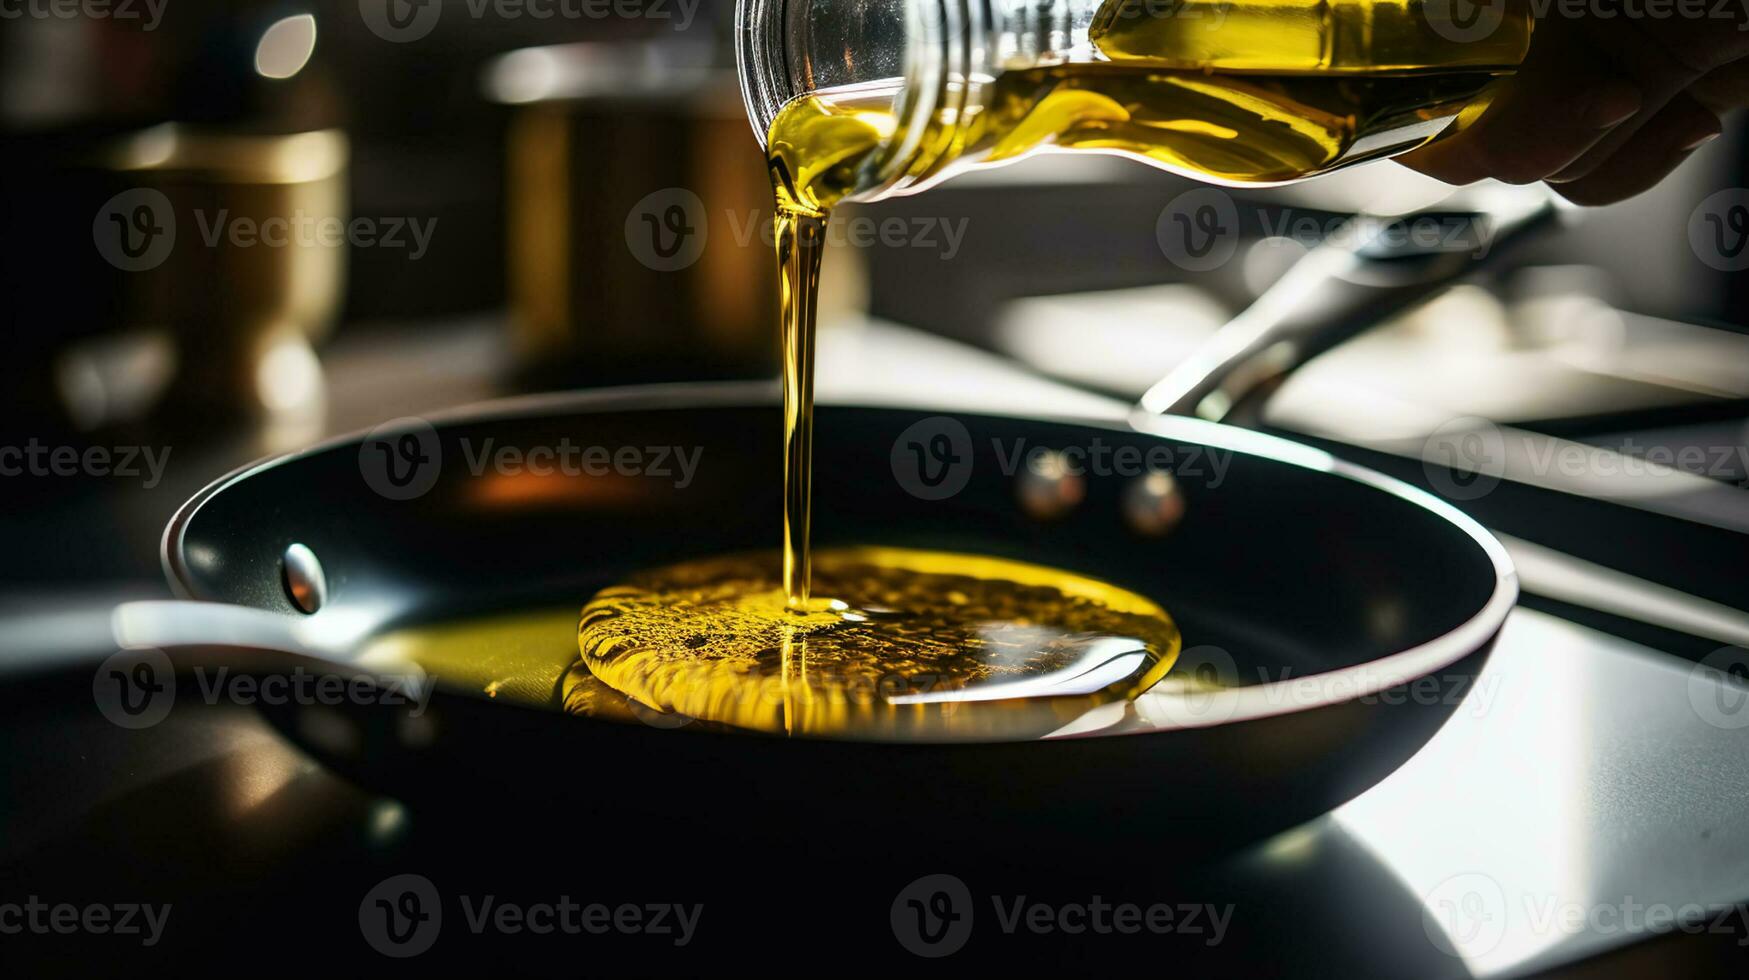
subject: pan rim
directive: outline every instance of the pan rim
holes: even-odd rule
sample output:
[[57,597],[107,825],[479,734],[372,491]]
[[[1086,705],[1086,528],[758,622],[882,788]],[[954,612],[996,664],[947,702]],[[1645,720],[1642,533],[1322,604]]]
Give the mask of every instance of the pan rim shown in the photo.
[[[1364,698],[1433,675],[1481,650],[1499,633],[1519,597],[1518,573],[1504,545],[1473,518],[1441,498],[1395,478],[1283,437],[1194,418],[1137,414],[1102,417],[1043,416],[999,409],[969,409],[902,402],[882,403],[826,401],[823,409],[945,411],[1041,422],[1099,426],[1185,440],[1328,474],[1387,493],[1440,518],[1483,552],[1495,574],[1491,595],[1473,614],[1447,632],[1405,649],[1337,669],[1202,695],[1206,705],[1195,717],[1164,720],[1137,734],[1219,726],[1330,707]],[[774,403],[780,390],[772,381],[730,381],[708,383],[641,385],[507,397],[449,408],[417,417],[432,427],[572,411],[651,410],[709,407],[757,407]],[[226,489],[255,475],[308,457],[359,443],[379,426],[334,436],[299,451],[262,458],[236,468],[209,483],[180,506],[168,522],[161,539],[160,558],[169,586],[180,599],[207,600],[195,587],[183,545],[186,532],[202,507]],[[1104,734],[1096,728],[1062,738],[1100,737]],[[1308,684],[1319,693],[1305,696]]]
[[[1264,684],[1226,689],[1211,697],[1220,708],[1203,711],[1215,721],[1177,720],[1150,730],[1209,726],[1284,715],[1357,700],[1434,675],[1484,648],[1497,636],[1517,602],[1520,590],[1517,570],[1505,546],[1479,522],[1449,502],[1405,482],[1324,451],[1277,436],[1193,418],[1133,413],[1129,422],[1137,431],[1164,436],[1169,434],[1318,471],[1380,490],[1440,517],[1482,550],[1495,574],[1494,589],[1485,603],[1470,617],[1444,634],[1397,652],[1338,669]],[[1308,699],[1295,693],[1310,681],[1325,689],[1324,696]]]

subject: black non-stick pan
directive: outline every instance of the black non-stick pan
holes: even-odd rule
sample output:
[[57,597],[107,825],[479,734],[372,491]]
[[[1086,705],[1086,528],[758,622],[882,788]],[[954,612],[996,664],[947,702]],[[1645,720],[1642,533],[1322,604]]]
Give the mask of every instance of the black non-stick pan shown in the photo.
[[[1482,266],[1554,222],[1546,197],[1487,200],[1463,215],[1490,250],[1383,235],[1324,245],[1150,394],[1133,419],[1092,423],[870,407],[823,406],[816,423],[815,540],[819,546],[874,544],[1003,556],[1081,572],[1156,599],[1179,623],[1186,648],[1166,681],[1134,703],[1099,709],[1043,740],[922,744],[793,739],[731,733],[631,709],[619,722],[560,713],[558,673],[516,677],[514,699],[470,669],[421,709],[360,696],[313,705],[295,698],[265,710],[287,735],[333,768],[413,802],[455,810],[558,805],[582,826],[731,829],[739,846],[899,839],[988,854],[1040,854],[1043,835],[1071,835],[1070,859],[1158,846],[1165,832],[1195,827],[1200,841],[1251,839],[1330,810],[1383,778],[1424,745],[1466,694],[1516,597],[1517,581],[1502,547],[1470,519],[1429,495],[1307,448],[1242,429],[1154,412],[1235,412],[1282,371]],[[553,609],[550,666],[573,656],[572,609],[630,572],[673,561],[774,546],[778,539],[778,397],[764,385],[536,397],[382,429],[244,470],[209,487],[178,512],[164,536],[164,562],[174,587],[193,602],[125,606],[113,622],[121,645],[262,672],[381,676],[381,639],[423,626]],[[635,464],[578,476],[536,471],[562,448]],[[1063,451],[1088,469],[1072,488],[1022,463],[1032,451]],[[507,450],[518,467],[481,466],[485,453]],[[681,452],[697,470],[678,473]]]
[[[1345,802],[1396,769],[1439,729],[1476,675],[1517,594],[1505,551],[1474,522],[1425,493],[1286,441],[1193,419],[1091,423],[826,405],[818,413],[815,532],[817,545],[876,544],[1005,556],[1085,573],[1156,599],[1179,623],[1187,650],[1177,668],[1221,685],[1220,693],[1152,694],[1041,741],[920,744],[797,739],[587,718],[442,684],[424,711],[362,699],[267,708],[278,727],[326,764],[365,784],[426,805],[461,807],[562,799],[576,819],[649,826],[682,818],[692,826],[792,827],[801,819],[850,834],[927,826],[993,846],[1075,828],[1101,828],[1092,849],[1185,823],[1245,838],[1288,826]],[[641,389],[518,400],[335,442],[224,477],[184,505],[166,531],[163,559],[175,590],[192,600],[124,606],[114,621],[122,644],[266,672],[368,673],[355,656],[384,634],[418,624],[585,603],[594,591],[637,569],[698,556],[772,547],[779,537],[779,405],[768,385]],[[651,474],[563,475],[477,465],[483,448],[564,446],[695,451],[691,483]],[[1016,450],[1102,447],[1108,463],[1084,475],[1084,500],[1047,517],[1020,503],[1038,476],[1014,465]],[[954,429],[962,490],[923,489],[903,467],[916,434]],[[1138,519],[1136,459],[1173,469],[1175,525]],[[574,630],[561,622],[553,649],[574,649]],[[400,486],[382,481],[393,461]]]

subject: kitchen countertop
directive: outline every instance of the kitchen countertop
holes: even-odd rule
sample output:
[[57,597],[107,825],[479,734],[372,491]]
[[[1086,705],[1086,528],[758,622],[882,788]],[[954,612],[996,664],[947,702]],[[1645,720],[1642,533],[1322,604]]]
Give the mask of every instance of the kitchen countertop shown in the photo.
[[[1475,935],[1452,948],[1462,966],[1454,975],[1510,976],[1576,960],[1648,937],[1648,907],[1700,920],[1749,957],[1749,904],[1749,853],[1749,694],[1731,691],[1685,660],[1522,606],[1512,614],[1492,658],[1465,704],[1427,747],[1386,781],[1322,820],[1264,848],[1284,866],[1342,836],[1373,855],[1448,925]],[[1024,389],[1009,389],[1014,367],[942,340],[875,327],[849,330],[820,352],[822,399],[917,401],[967,409],[1025,406],[1031,412],[1121,417],[1128,405],[1030,378]]]
[[[1399,960],[1369,957],[1368,949],[1413,949],[1416,976],[1516,976],[1591,958],[1573,976],[1647,967],[1670,973],[1749,952],[1749,877],[1749,703],[1688,662],[1531,608],[1515,610],[1482,677],[1449,724],[1401,770],[1339,810],[1233,858],[1221,877],[1243,911],[1257,906],[1270,935],[1240,961],[1348,975],[1402,976]],[[8,794],[0,846],[0,894],[49,894],[71,882],[115,892],[169,890],[229,949],[265,931],[283,937],[289,911],[267,894],[305,894],[313,881],[372,879],[412,861],[439,862],[455,840],[422,832],[442,823],[328,774],[243,708],[178,707],[167,722],[142,732],[119,731],[91,709],[88,672],[34,682],[5,724]],[[822,400],[879,401],[1076,416],[1120,417],[1126,405],[1035,378],[990,355],[900,328],[862,323],[823,331],[819,361]],[[130,555],[80,584],[88,601],[156,594],[163,586],[140,574],[156,557],[134,554],[157,534],[150,515],[180,500],[168,490],[114,520],[130,529],[113,547]],[[448,377],[436,388],[409,383],[379,403],[338,404],[330,416],[346,426],[435,408],[457,385]],[[42,614],[45,595],[65,595],[76,580],[69,571],[60,585],[10,586],[0,614]],[[330,359],[336,389],[365,391],[347,364],[368,354],[341,348]],[[214,477],[234,463],[218,448],[183,465]],[[330,944],[345,953],[369,955],[355,934]],[[325,940],[313,931],[297,940],[318,949]],[[454,343],[479,342],[464,329]],[[489,384],[460,389],[486,395]]]

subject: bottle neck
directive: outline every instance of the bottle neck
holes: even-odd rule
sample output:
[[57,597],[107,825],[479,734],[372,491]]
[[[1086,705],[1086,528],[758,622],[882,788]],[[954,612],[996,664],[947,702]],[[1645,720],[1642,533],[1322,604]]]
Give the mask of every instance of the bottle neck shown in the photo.
[[837,104],[853,104],[891,120],[891,135],[863,162],[853,196],[864,201],[919,188],[932,178],[956,144],[956,130],[977,116],[996,76],[1003,71],[1093,58],[1088,30],[1098,4],[1092,0],[1051,0],[1006,10],[979,0],[737,0],[736,35],[739,75],[748,114],[760,145],[768,150],[772,124],[786,104],[815,93]]
[[1102,0],[1039,0],[1026,4],[998,5],[982,0],[910,0],[917,12],[911,35],[915,48],[898,106],[901,131],[912,140],[912,145],[895,147],[880,183],[860,196],[869,199],[921,190],[951,174],[950,166],[968,146],[967,132],[989,107],[998,77],[1003,73],[1099,60],[1089,33]]
[[[739,0],[741,75],[756,133],[763,145],[781,108],[802,96],[818,95],[820,115],[855,139],[798,141],[796,158],[811,164],[831,192],[819,201],[868,200],[919,190],[968,167],[1016,159],[1050,145],[1114,151],[1190,176],[1232,184],[1280,183],[1406,150],[1433,138],[1466,106],[1486,101],[1494,79],[1515,69],[1525,55],[1534,21],[1516,1],[1489,21],[1460,25],[1442,17],[1450,5],[1430,0],[1187,0],[789,0]],[[1336,88],[1350,77],[1366,83]]]
[[783,106],[793,98],[805,93],[788,70],[788,39],[786,35],[786,6],[790,0],[737,0],[734,31],[739,81],[747,114],[761,149],[766,148],[770,126]]

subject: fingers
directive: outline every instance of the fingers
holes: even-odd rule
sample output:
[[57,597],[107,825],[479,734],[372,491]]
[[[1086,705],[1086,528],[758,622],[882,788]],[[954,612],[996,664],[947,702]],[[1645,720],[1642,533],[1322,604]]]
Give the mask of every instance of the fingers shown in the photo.
[[1678,166],[1694,149],[1718,134],[1722,110],[1749,102],[1749,71],[1737,67],[1749,60],[1749,32],[1719,29],[1717,23],[1662,22],[1633,25],[1619,19],[1559,19],[1539,21],[1537,40],[1520,72],[1504,84],[1494,104],[1470,128],[1401,158],[1404,163],[1440,180],[1462,184],[1488,177],[1516,184],[1548,179],[1564,197],[1579,203],[1598,204],[1620,200],[1647,189]]
[[1577,32],[1568,31],[1533,49],[1519,73],[1505,83],[1494,102],[1470,128],[1398,159],[1412,168],[1447,183],[1464,184],[1488,177],[1511,183],[1534,183],[1566,168],[1640,111],[1643,101],[1639,88],[1584,45]]
[[1658,113],[1636,129],[1627,141],[1580,178],[1568,181],[1551,178],[1551,184],[1558,193],[1572,202],[1583,205],[1602,205],[1626,199],[1652,187],[1676,168],[1695,150],[1720,134],[1721,124],[1718,115],[1685,92],[1670,99]]
[[[1691,38],[1673,38],[1661,30],[1629,31],[1614,27],[1614,21],[1580,21],[1578,35],[1621,76],[1632,80],[1641,94],[1641,111],[1613,130],[1550,179],[1560,182],[1577,182],[1606,165],[1631,145],[1641,153],[1662,147],[1666,133],[1641,141],[1641,131],[1663,115],[1663,111],[1706,74],[1712,58],[1719,57],[1719,51],[1706,51]],[[1676,116],[1688,115],[1693,107],[1679,108]],[[1660,165],[1666,161],[1645,161],[1647,166]]]
[[1721,117],[1732,110],[1749,106],[1749,58],[1712,71],[1690,89],[1690,95]]

